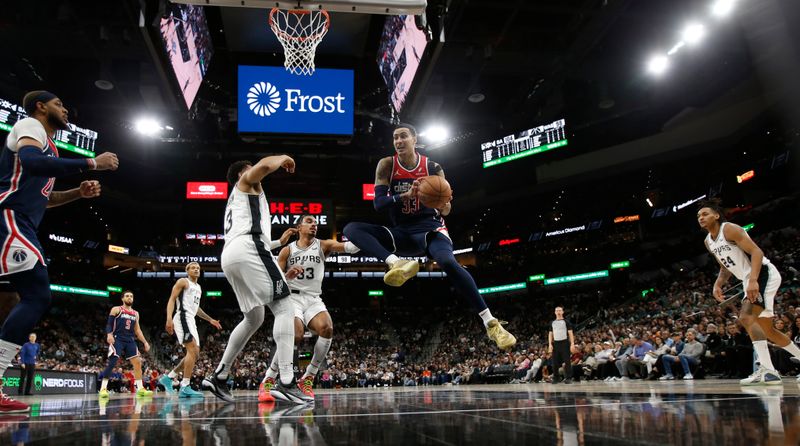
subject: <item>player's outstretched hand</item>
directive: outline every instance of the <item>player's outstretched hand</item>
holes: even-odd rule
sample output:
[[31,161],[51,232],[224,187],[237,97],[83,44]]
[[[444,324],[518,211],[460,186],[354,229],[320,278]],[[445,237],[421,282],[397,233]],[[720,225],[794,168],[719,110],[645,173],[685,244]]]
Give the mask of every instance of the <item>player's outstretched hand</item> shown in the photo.
[[217,329],[220,330],[222,329],[221,323],[219,321],[219,320],[212,319],[209,323]]
[[714,298],[720,303],[724,301],[725,299],[723,292],[721,288],[721,287],[714,285],[712,293]]
[[292,280],[302,273],[304,271],[302,267],[298,265],[294,265],[287,270],[285,274],[287,280]]
[[86,181],[82,181],[80,185],[79,190],[81,198],[93,198],[99,196],[101,192],[101,187],[99,181],[93,180],[88,180]]
[[287,155],[284,155],[285,158],[281,165],[281,167],[285,169],[286,171],[290,173],[294,173],[295,169],[295,162],[292,158]]
[[94,160],[96,164],[95,170],[117,170],[119,163],[117,155],[111,152],[104,152],[96,157]]
[[282,245],[286,245],[291,237],[295,235],[298,231],[297,228],[289,228],[282,234],[279,240],[281,244]]
[[172,320],[170,319],[168,319],[165,325],[165,329],[169,335],[173,335],[174,333],[174,324]]

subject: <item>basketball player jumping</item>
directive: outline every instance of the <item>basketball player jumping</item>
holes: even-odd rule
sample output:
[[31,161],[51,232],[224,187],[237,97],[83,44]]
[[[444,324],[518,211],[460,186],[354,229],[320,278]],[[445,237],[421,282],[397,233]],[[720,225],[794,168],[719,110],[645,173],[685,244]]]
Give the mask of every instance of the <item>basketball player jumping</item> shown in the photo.
[[101,374],[102,378],[101,389],[99,393],[99,398],[109,398],[107,387],[110,376],[120,357],[124,357],[133,364],[136,392],[137,396],[151,396],[153,392],[145,388],[142,381],[142,368],[138,348],[135,341],[134,336],[143,343],[145,353],[151,349],[141,330],[139,323],[139,313],[132,308],[134,297],[133,291],[125,290],[122,299],[123,305],[111,308],[106,327],[107,339],[109,346],[109,358],[106,368]]
[[[316,238],[317,230],[317,219],[311,215],[304,215],[297,226],[298,240],[283,248],[278,257],[278,263],[282,270],[295,278],[287,283],[292,293],[290,297],[294,304],[295,341],[299,342],[302,338],[305,326],[318,335],[312,358],[298,384],[299,388],[306,395],[314,399],[313,383],[320,366],[331,346],[333,331],[331,316],[321,298],[323,277],[325,272],[325,259],[332,252],[358,253],[359,249],[351,242],[339,242],[335,240],[321,240]],[[259,402],[267,402],[273,400],[272,389],[279,371],[277,356],[273,356],[271,364],[259,388]],[[282,398],[281,393],[276,393],[274,397]]]
[[[186,265],[187,278],[178,279],[173,287],[167,306],[166,330],[170,335],[175,334],[179,341],[186,349],[186,355],[173,370],[159,378],[159,383],[163,385],[168,393],[174,393],[172,380],[177,377],[183,366],[183,378],[180,384],[179,397],[185,398],[198,397],[202,398],[203,394],[191,388],[190,383],[196,361],[199,357],[200,342],[195,321],[196,315],[207,321],[220,331],[222,327],[220,322],[207,315],[199,306],[202,295],[202,289],[198,282],[201,268],[198,262],[191,262]],[[176,302],[178,311],[175,312]]]
[[739,381],[742,386],[759,385],[782,385],[781,378],[772,363],[767,343],[768,340],[784,349],[795,358],[800,358],[800,349],[787,337],[772,327],[774,299],[781,284],[781,277],[776,267],[765,257],[763,252],[740,226],[725,221],[722,209],[715,201],[705,201],[700,204],[697,216],[699,225],[708,232],[704,242],[707,249],[720,264],[720,270],[713,287],[713,295],[718,302],[726,300],[722,288],[732,275],[742,281],[745,293],[739,319],[752,340],[759,367],[752,375]]
[[401,124],[394,130],[393,141],[396,155],[380,159],[376,170],[374,208],[379,211],[388,210],[394,227],[389,228],[379,225],[356,222],[349,223],[344,229],[345,236],[367,254],[385,261],[390,268],[383,278],[389,286],[400,286],[419,271],[418,261],[399,259],[396,254],[412,256],[424,253],[441,267],[456,289],[480,316],[486,328],[489,338],[495,342],[500,349],[509,350],[516,344],[516,338],[502,327],[501,322],[493,317],[470,274],[458,264],[453,253],[453,246],[442,217],[450,213],[452,204],[448,203],[440,209],[432,209],[421,204],[417,196],[420,178],[432,175],[445,176],[441,166],[416,152],[417,133],[413,125]]
[[[32,91],[24,96],[23,106],[29,117],[14,123],[0,155],[0,238],[3,244],[0,250],[0,274],[19,295],[20,300],[9,314],[0,330],[0,378],[4,374],[22,344],[49,307],[51,296],[48,276],[42,248],[35,234],[47,208],[58,206],[80,199],[100,196],[100,184],[96,181],[83,181],[78,188],[62,191],[52,191],[55,178],[91,170],[117,170],[118,160],[115,154],[106,152],[93,159],[61,159],[53,139],[57,130],[68,130],[68,112],[59,98],[47,91]],[[9,398],[0,391],[0,414],[29,411],[29,406]]]
[[314,401],[297,388],[293,373],[294,307],[292,300],[287,298],[290,292],[284,276],[270,251],[280,246],[280,241],[270,241],[271,222],[268,204],[261,183],[264,177],[281,168],[293,174],[295,168],[295,162],[287,155],[265,157],[254,165],[247,161],[237,161],[229,167],[227,177],[233,188],[226,207],[224,224],[225,242],[221,257],[221,265],[224,273],[235,293],[244,318],[233,330],[220,363],[212,375],[203,380],[203,387],[228,403],[234,401],[226,382],[233,362],[252,336],[264,322],[265,306],[269,308],[275,317],[273,336],[277,345],[276,352],[279,361],[280,379],[274,388],[295,402]]

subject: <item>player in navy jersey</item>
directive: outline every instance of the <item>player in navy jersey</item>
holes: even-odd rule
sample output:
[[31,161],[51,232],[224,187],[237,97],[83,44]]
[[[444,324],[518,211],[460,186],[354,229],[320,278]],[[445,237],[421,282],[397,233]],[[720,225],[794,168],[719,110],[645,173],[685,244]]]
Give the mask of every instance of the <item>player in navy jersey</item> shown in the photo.
[[[62,205],[81,198],[91,198],[100,195],[100,184],[96,181],[83,181],[79,188],[63,191],[52,191],[55,178],[91,170],[115,170],[118,166],[117,155],[108,152],[91,159],[61,159],[53,139],[56,131],[68,129],[68,112],[59,98],[47,91],[34,91],[24,95],[23,106],[29,117],[14,124],[0,153],[0,269],[0,275],[20,297],[19,303],[12,309],[0,330],[0,377],[4,374],[20,346],[49,307],[51,297],[47,270],[41,246],[35,234],[47,208]],[[27,411],[29,407],[0,394],[0,413]]]
[[441,166],[416,152],[417,133],[413,125],[401,124],[394,130],[393,139],[396,155],[380,159],[376,170],[374,208],[379,211],[389,211],[393,226],[389,227],[358,222],[349,223],[343,230],[346,237],[368,255],[377,257],[387,263],[389,270],[384,277],[384,282],[391,286],[400,286],[419,271],[419,263],[414,260],[399,259],[396,254],[411,256],[425,254],[436,262],[447,275],[458,292],[467,300],[483,321],[489,336],[502,350],[511,349],[516,343],[516,338],[503,328],[501,322],[494,318],[480,294],[474,280],[466,270],[456,262],[453,252],[453,246],[444,222],[444,217],[450,213],[452,205],[448,202],[440,209],[429,208],[423,205],[418,198],[419,179],[431,175],[445,176]]
[[138,396],[150,396],[153,392],[145,388],[142,382],[142,368],[137,345],[134,339],[138,339],[143,343],[145,353],[151,349],[140,328],[138,312],[132,309],[134,295],[132,291],[126,290],[122,298],[123,305],[111,309],[106,326],[107,340],[109,347],[109,360],[107,366],[102,374],[102,382],[99,398],[108,398],[109,394],[107,389],[108,379],[119,358],[123,357],[133,364],[136,392]]

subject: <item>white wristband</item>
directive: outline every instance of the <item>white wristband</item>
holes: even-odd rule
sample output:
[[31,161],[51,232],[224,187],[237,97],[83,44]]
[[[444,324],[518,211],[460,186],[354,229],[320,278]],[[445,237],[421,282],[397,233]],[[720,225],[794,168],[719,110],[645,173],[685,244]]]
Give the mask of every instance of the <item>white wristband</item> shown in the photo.
[[90,167],[88,168],[91,170],[96,170],[97,166],[97,164],[95,160],[91,158],[87,158],[87,159],[89,162]]
[[270,242],[269,250],[271,251],[276,249],[282,246],[282,243],[279,241],[281,240],[275,240]]

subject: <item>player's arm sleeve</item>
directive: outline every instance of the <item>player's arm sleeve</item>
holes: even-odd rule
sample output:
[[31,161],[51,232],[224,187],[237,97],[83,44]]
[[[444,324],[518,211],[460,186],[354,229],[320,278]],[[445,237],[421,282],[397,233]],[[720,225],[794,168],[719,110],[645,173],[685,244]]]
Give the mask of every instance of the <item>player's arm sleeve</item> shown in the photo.
[[106,333],[109,334],[113,332],[114,320],[115,322],[116,317],[112,315],[109,315],[107,320],[106,329]]
[[19,149],[18,154],[20,162],[24,170],[33,175],[45,177],[59,177],[79,173],[90,169],[90,165],[88,159],[68,159],[46,156],[41,149],[31,145],[27,145]]

